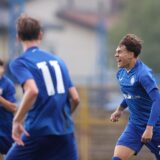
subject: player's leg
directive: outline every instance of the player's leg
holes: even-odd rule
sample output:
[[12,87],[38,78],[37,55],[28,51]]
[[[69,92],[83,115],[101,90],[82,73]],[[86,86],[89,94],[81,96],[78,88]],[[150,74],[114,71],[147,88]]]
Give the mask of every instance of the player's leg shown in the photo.
[[135,151],[125,146],[119,145],[118,144],[115,148],[114,152],[114,156],[113,156],[112,160],[127,160],[135,154]]
[[[3,155],[5,155],[7,153],[11,146],[13,142],[13,140],[9,137],[0,136],[0,154]],[[1,156],[1,157],[2,157],[3,156]],[[1,160],[1,159],[0,158],[0,160]]]
[[155,142],[152,141],[146,144],[146,145],[155,156],[157,160],[160,160],[160,145],[159,145]]
[[57,159],[74,160],[78,160],[77,148],[74,136],[73,134],[67,134],[69,135],[57,136],[52,135],[39,137],[29,138],[23,138],[23,140],[25,144],[25,146],[19,146],[15,144],[13,145],[9,151],[6,156],[6,160],[52,160]]
[[17,145],[15,142],[10,149],[5,157],[5,160],[33,160],[37,159],[35,157],[36,155],[34,154],[38,152],[37,151],[39,148],[40,147],[38,142],[39,140],[39,136],[38,138],[36,137],[29,137],[29,138],[25,136],[23,136],[22,139],[25,144],[24,146]]
[[158,128],[156,129],[155,130],[153,134],[153,136],[151,142],[147,143],[146,145],[155,156],[157,160],[160,160],[160,129]]
[[70,160],[78,160],[78,155],[76,142],[73,133],[65,135],[52,135],[43,137],[39,142],[41,146],[40,150],[39,151],[38,150],[39,154],[37,154],[36,159],[41,160],[47,159],[48,160],[52,160],[57,159],[57,160],[61,159]]
[[141,142],[141,136],[143,132],[138,130],[133,124],[129,123],[126,127],[124,131],[118,140],[118,141],[115,148],[113,158],[111,159],[116,160],[116,158],[119,158],[121,160],[126,160],[133,156],[134,155],[135,155],[139,152],[143,145]]

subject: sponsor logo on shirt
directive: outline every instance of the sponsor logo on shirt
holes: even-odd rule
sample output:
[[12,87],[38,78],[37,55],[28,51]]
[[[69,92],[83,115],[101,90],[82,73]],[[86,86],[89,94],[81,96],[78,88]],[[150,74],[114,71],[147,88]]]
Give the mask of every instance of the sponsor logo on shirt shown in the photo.
[[139,95],[135,95],[123,94],[124,98],[127,99],[137,99],[141,98]]

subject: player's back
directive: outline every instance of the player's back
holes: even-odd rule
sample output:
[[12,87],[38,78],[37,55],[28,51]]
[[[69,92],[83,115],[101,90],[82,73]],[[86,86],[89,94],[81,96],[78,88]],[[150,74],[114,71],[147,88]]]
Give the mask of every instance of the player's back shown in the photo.
[[59,57],[46,52],[36,47],[30,48],[18,58],[15,60],[26,68],[32,74],[27,78],[33,78],[37,85],[39,92],[38,96],[34,105],[30,110],[26,118],[26,122],[25,124],[28,131],[33,135],[37,135],[55,134],[60,135],[65,134],[72,133],[74,128],[71,116],[71,110],[69,101],[68,96],[69,88],[72,87],[72,83],[70,79],[68,71],[63,61]]

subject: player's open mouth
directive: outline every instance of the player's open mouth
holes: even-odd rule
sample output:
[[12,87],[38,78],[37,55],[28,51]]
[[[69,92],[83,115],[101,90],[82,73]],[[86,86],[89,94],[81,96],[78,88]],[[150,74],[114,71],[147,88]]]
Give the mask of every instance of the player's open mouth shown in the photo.
[[117,63],[120,63],[122,61],[119,59],[117,59]]

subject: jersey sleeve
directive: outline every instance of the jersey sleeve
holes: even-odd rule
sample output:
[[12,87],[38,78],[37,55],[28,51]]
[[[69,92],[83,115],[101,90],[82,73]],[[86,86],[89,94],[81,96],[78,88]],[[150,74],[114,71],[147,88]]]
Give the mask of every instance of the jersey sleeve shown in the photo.
[[69,72],[68,73],[68,84],[69,88],[73,87],[74,85],[71,79]]
[[120,106],[124,108],[124,109],[128,107],[127,103],[125,99],[124,98],[122,102],[121,102]]
[[18,82],[19,84],[23,85],[25,81],[29,79],[33,79],[33,75],[31,73],[27,68],[20,60],[17,59],[13,61],[10,63],[10,68],[11,72]]
[[157,122],[159,117],[160,117],[160,106],[159,108],[160,100],[160,94],[158,89],[156,89],[152,90],[149,94],[149,95],[153,102],[150,115],[149,119],[147,124],[153,126],[155,126]]
[[71,79],[69,71],[65,63],[63,61],[63,68],[65,76],[65,80],[68,85],[68,88],[70,88],[74,86],[74,85]]
[[142,76],[141,74],[139,80],[140,78],[140,82],[143,87],[146,91],[148,93],[150,93],[153,89],[157,88],[156,89],[158,88],[156,83],[155,79],[154,79],[151,71],[146,72],[142,73],[141,72]]
[[10,81],[7,85],[6,90],[6,95],[5,99],[6,99],[11,102],[15,103],[16,101],[16,95],[15,97],[16,93],[15,88],[13,83],[11,82]]

